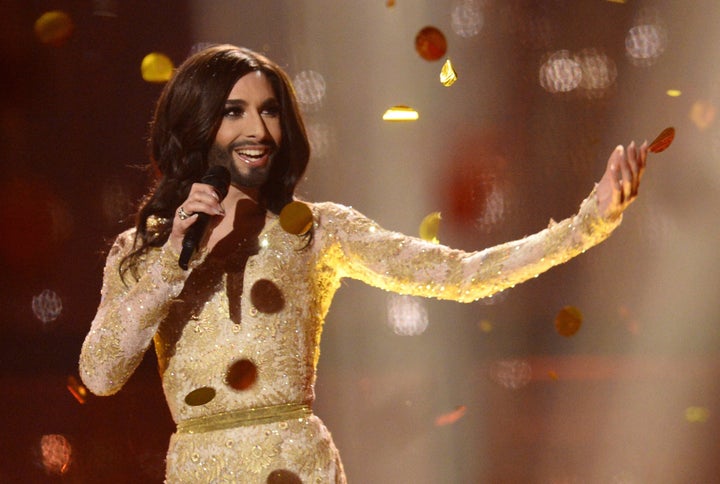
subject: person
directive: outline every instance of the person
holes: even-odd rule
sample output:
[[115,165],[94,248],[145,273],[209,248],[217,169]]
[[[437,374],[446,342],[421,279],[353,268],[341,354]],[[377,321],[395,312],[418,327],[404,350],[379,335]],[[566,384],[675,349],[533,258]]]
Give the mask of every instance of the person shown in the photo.
[[[399,293],[469,302],[508,288],[566,261],[607,238],[620,223],[624,209],[635,199],[647,158],[647,143],[614,149],[602,177],[575,215],[526,238],[475,252],[465,252],[387,230],[353,209],[333,202],[312,203],[295,200],[294,190],[308,163],[310,149],[290,81],[281,68],[267,58],[246,48],[219,44],[193,54],[178,69],[159,97],[151,129],[151,160],[161,176],[138,210],[135,226],[117,237],[107,257],[99,307],[81,350],[79,369],[83,382],[95,395],[115,394],[134,372],[152,340],[156,351],[165,397],[178,430],[170,438],[166,470],[166,482],[347,482],[341,460],[328,430],[312,410],[321,329],[332,299],[343,278],[355,278],[374,286]],[[201,213],[211,217],[203,242],[184,271],[177,262],[187,230],[198,222]],[[231,181],[224,201],[212,185],[198,182],[212,165],[227,167]],[[309,210],[308,230],[287,230],[283,209],[299,203]]]

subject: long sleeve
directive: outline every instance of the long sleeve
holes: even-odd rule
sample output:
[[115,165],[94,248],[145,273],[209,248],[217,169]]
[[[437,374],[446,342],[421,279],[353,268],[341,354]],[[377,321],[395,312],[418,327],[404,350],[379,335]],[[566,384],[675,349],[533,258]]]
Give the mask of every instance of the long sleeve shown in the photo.
[[621,222],[621,217],[607,220],[598,214],[595,190],[583,202],[577,214],[558,223],[551,222],[549,227],[533,235],[477,252],[466,252],[383,229],[374,222],[348,207],[337,207],[333,214],[320,221],[328,245],[326,264],[334,267],[340,277],[354,278],[379,288],[400,293],[466,302],[486,297],[534,277],[554,266],[561,264],[606,239]]
[[79,363],[80,376],[88,388],[95,394],[108,395],[117,392],[135,371],[158,328],[159,323],[167,313],[172,300],[179,294],[190,271],[184,271],[178,267],[177,258],[168,244],[159,249],[152,249],[140,263],[138,281],[128,275],[123,282],[118,270],[120,261],[133,247],[134,229],[120,234],[109,252],[105,266],[99,307],[82,347]]

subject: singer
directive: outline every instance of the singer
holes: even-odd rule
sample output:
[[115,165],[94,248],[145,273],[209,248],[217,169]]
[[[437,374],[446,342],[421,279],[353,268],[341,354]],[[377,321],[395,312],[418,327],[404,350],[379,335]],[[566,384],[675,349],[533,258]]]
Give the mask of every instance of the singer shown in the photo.
[[[294,198],[295,187],[306,169],[310,149],[288,77],[276,64],[251,50],[219,44],[188,57],[164,89],[157,104],[151,131],[151,160],[161,176],[138,210],[135,226],[118,236],[107,257],[99,308],[81,350],[79,368],[84,383],[98,396],[116,393],[132,374],[152,341],[157,354],[164,392],[177,428],[170,441],[165,475],[168,483],[346,482],[341,460],[328,430],[312,411],[321,329],[335,291],[346,276],[399,293],[469,302],[515,285],[566,261],[607,238],[620,223],[623,212],[636,197],[646,161],[647,145],[619,147],[610,154],[605,172],[576,215],[525,238],[476,252],[464,252],[383,229],[355,210],[336,203],[307,203],[312,219],[308,233],[292,233],[282,228],[278,215]],[[202,213],[210,219],[184,270],[178,263],[184,240]],[[227,167],[231,181],[225,199],[216,187],[200,181],[210,167]]]

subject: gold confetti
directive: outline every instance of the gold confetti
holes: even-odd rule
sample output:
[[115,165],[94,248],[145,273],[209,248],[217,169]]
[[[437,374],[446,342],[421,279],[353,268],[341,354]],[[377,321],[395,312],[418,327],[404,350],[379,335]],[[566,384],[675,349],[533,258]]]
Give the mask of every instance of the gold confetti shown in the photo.
[[172,61],[164,54],[157,52],[152,52],[144,57],[141,64],[141,70],[142,78],[147,82],[155,82],[159,83],[166,82],[172,77],[174,67]]
[[558,313],[555,320],[555,326],[558,333],[565,337],[571,337],[579,330],[582,323],[582,314],[579,309],[573,306],[564,306]]
[[313,216],[311,211],[307,204],[299,201],[294,201],[287,204],[282,210],[279,217],[279,222],[282,228],[288,233],[296,235],[304,235],[311,229],[313,222]]
[[453,67],[450,59],[447,59],[443,65],[440,74],[440,81],[444,86],[449,87],[457,81],[457,75]]
[[433,212],[425,216],[420,225],[419,230],[419,237],[426,241],[435,243],[439,243],[438,235],[441,216],[441,212]]

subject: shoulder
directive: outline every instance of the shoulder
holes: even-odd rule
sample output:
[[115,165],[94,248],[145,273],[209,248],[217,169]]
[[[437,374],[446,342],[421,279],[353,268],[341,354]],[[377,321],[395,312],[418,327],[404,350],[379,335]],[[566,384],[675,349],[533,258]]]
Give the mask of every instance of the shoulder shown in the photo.
[[314,203],[308,203],[313,213],[316,222],[323,219],[328,221],[337,218],[346,219],[350,217],[357,217],[366,218],[360,212],[353,207],[333,202],[318,202]]

